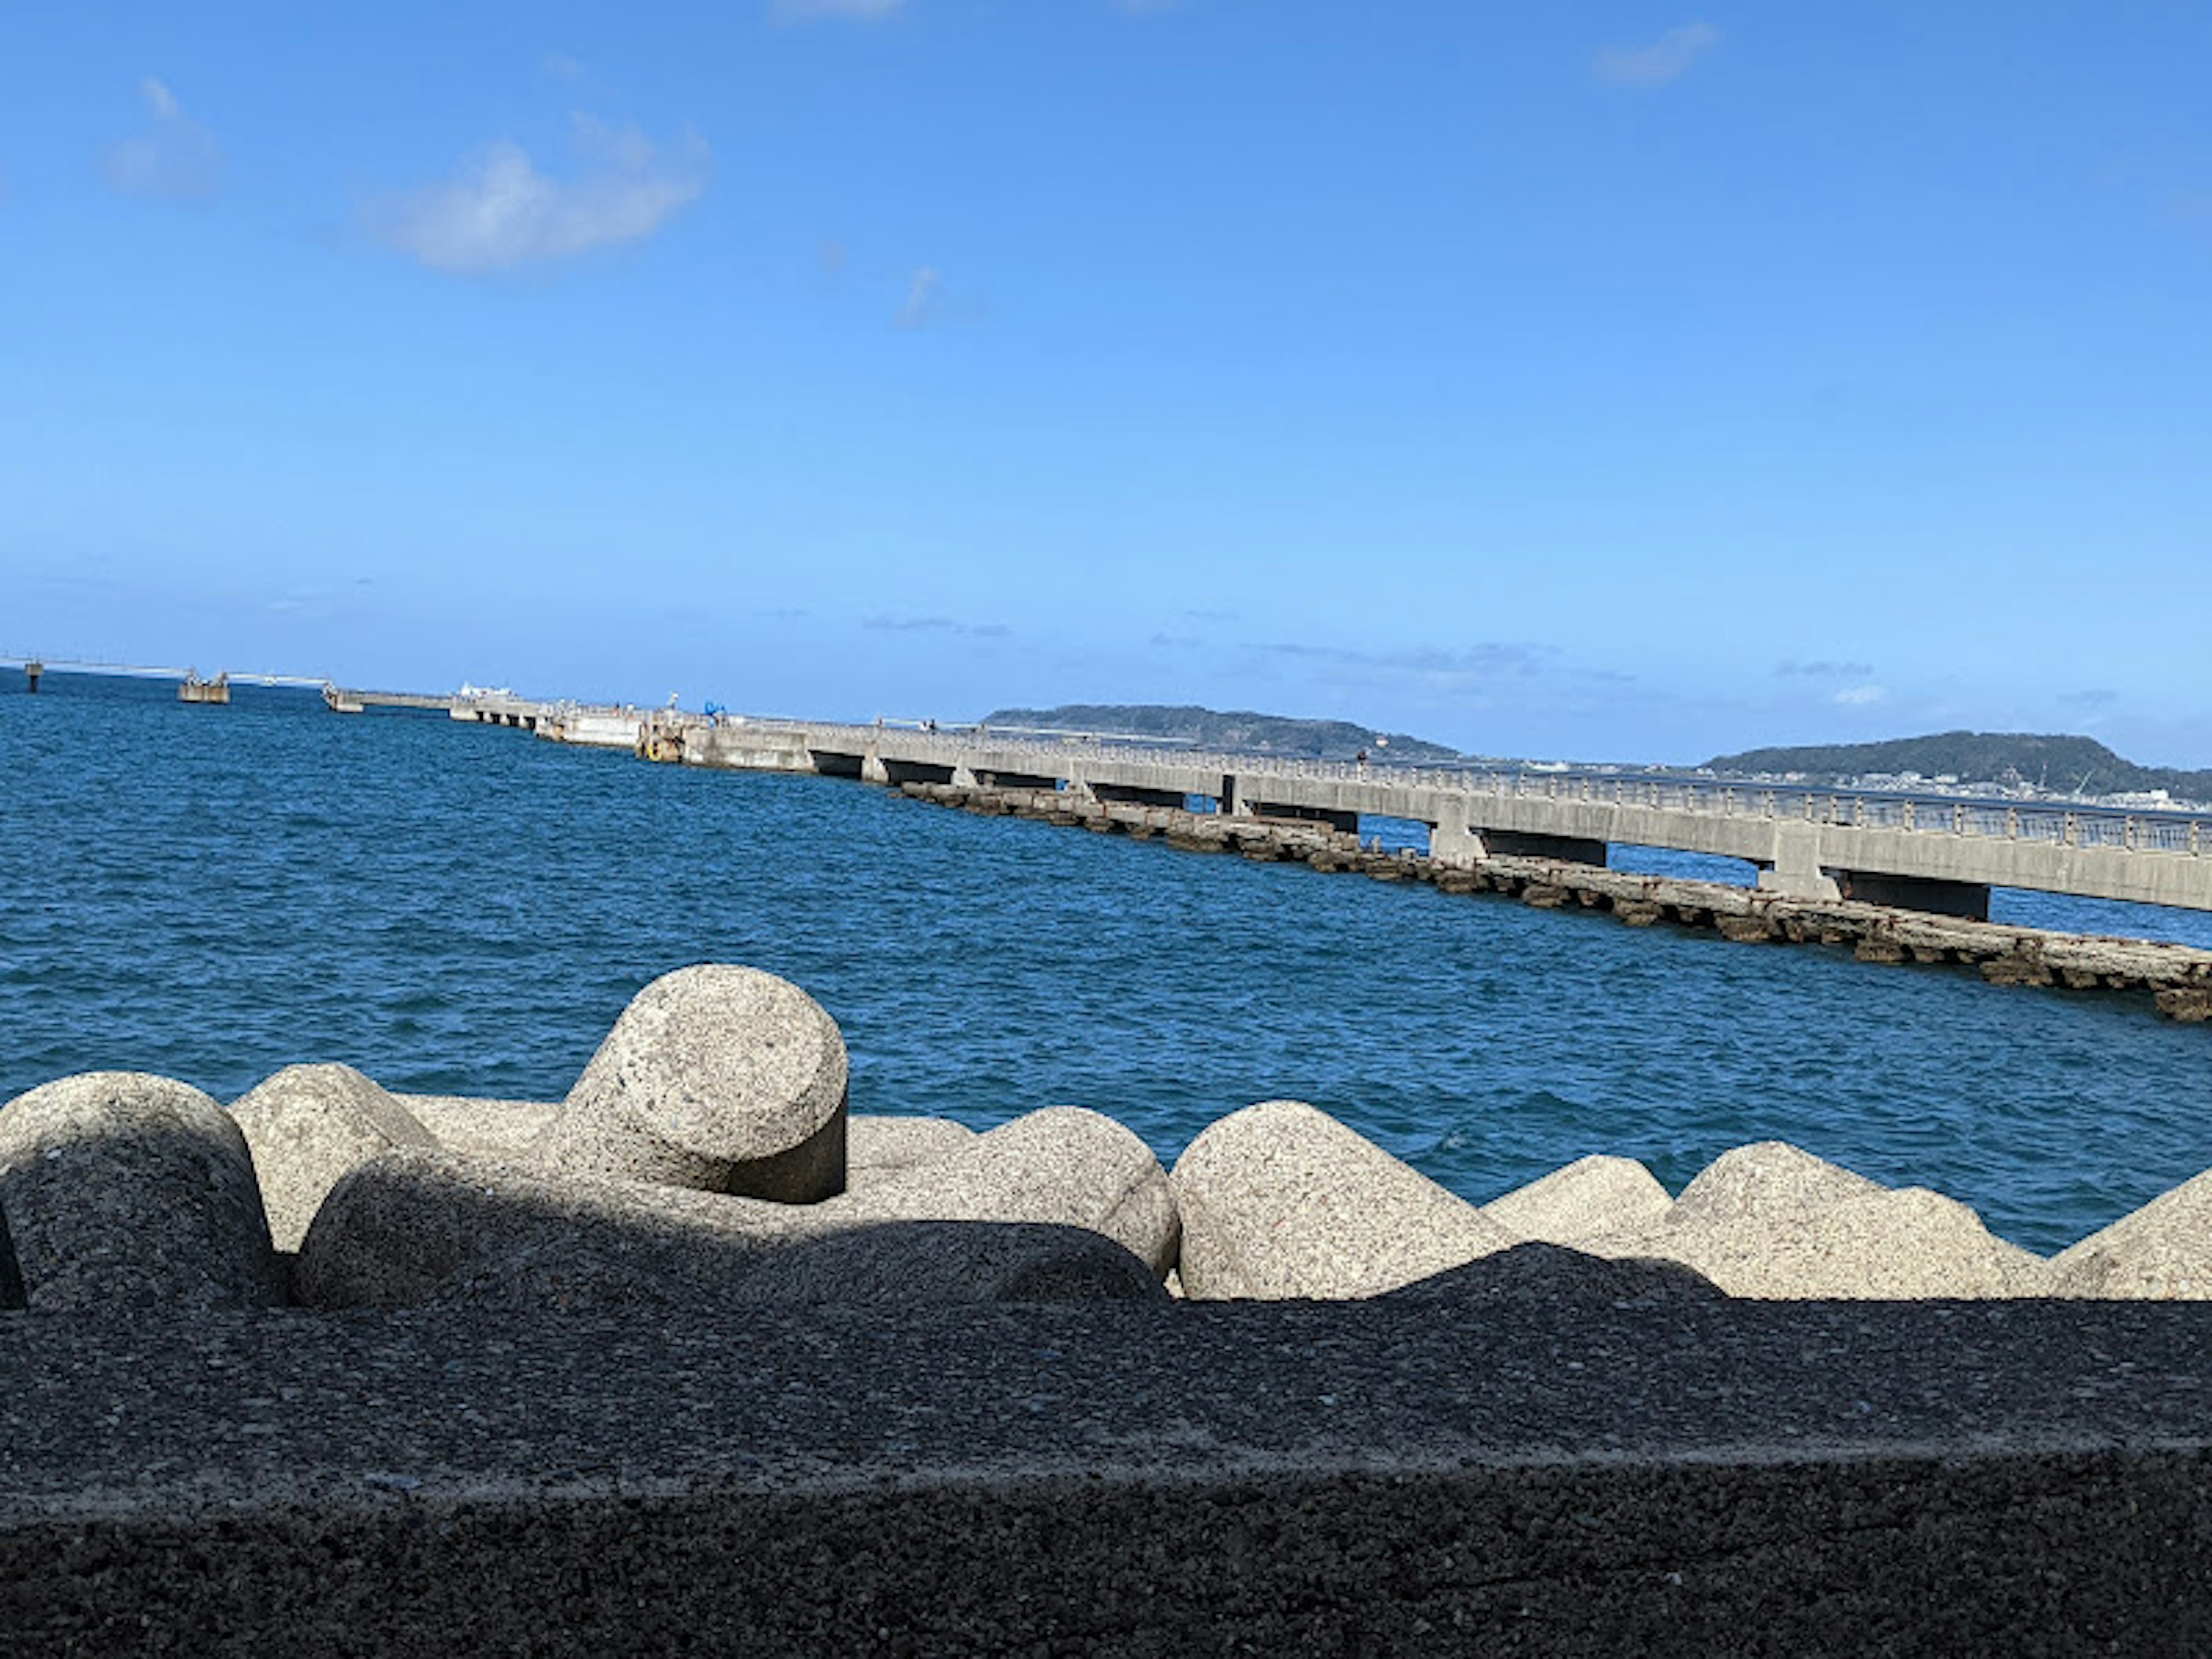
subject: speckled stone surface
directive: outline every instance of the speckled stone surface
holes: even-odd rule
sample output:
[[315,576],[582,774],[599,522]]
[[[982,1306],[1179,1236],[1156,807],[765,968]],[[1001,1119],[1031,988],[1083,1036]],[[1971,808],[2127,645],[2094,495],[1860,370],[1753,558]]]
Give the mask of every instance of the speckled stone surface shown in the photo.
[[535,1146],[534,1155],[554,1169],[797,1203],[814,1202],[844,1190],[848,1060],[842,1036],[827,1012],[799,986],[754,969],[702,963],[665,975],[645,986],[626,1007]]
[[287,1299],[246,1139],[229,1113],[209,1097],[183,1083],[148,1074],[110,1072],[82,1074],[46,1084],[0,1107],[0,1212],[6,1216],[27,1303],[37,1309],[207,1310],[280,1305]]
[[1770,1142],[1734,1150],[1715,1161],[1654,1224],[1579,1241],[1588,1251],[1614,1256],[1651,1256],[1684,1263],[1706,1276],[1732,1296],[1778,1299],[1851,1298],[2001,1297],[2051,1294],[2050,1267],[2045,1260],[1990,1234],[1969,1206],[1923,1188],[1891,1189],[1785,1145]]
[[1482,1206],[1485,1213],[1518,1237],[1566,1245],[1603,1234],[1651,1225],[1663,1218],[1672,1201],[1668,1192],[1645,1166],[1635,1159],[1593,1153]]
[[1468,1203],[1308,1103],[1277,1100],[1245,1108],[1211,1124],[1194,1139],[1175,1165],[1171,1182],[1185,1229],[1180,1270],[1184,1293],[1194,1299],[1359,1297],[1386,1291],[1518,1243],[1516,1237]]
[[2207,1171],[2173,1188],[2065,1250],[2052,1260],[2052,1283],[2058,1294],[2101,1297],[2212,1298],[2212,1171]]
[[394,1097],[430,1133],[438,1145],[449,1150],[477,1156],[509,1159],[523,1158],[562,1109],[559,1103],[469,1097],[401,1094]]
[[1057,1105],[1030,1113],[977,1137],[945,1157],[880,1177],[844,1198],[818,1207],[827,1213],[877,1220],[905,1219],[1028,1221],[1078,1225],[1100,1232],[1128,1248],[1162,1277],[1176,1262],[1180,1237],[1177,1212],[1165,1172],[1140,1137],[1108,1116],[1085,1108]]
[[885,1176],[941,1160],[966,1148],[978,1138],[975,1131],[957,1121],[939,1117],[854,1115],[848,1121],[847,1190],[852,1191],[878,1183]]
[[274,1074],[229,1108],[251,1150],[275,1249],[295,1252],[325,1196],[344,1174],[392,1146],[433,1147],[434,1138],[396,1098],[358,1070],[341,1064],[290,1066]]
[[1447,1302],[1387,1296],[1351,1304],[1148,1304],[511,1319],[448,1312],[215,1315],[161,1326],[16,1312],[0,1320],[0,1653],[2200,1653],[2212,1636],[2212,1305],[2158,1303],[1801,1304],[1530,1296]]

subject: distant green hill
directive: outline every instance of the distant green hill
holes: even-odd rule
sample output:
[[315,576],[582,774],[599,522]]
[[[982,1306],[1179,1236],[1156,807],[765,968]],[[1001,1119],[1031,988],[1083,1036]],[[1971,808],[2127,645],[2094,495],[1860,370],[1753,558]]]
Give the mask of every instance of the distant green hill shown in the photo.
[[1249,750],[1304,758],[1350,760],[1364,750],[1375,757],[1413,761],[1445,761],[1461,758],[1456,750],[1401,733],[1387,733],[1342,721],[1300,719],[1244,711],[1218,711],[1194,706],[1076,704],[1047,708],[1001,708],[985,716],[982,723],[994,726],[1026,726],[1101,732],[1188,742],[1201,747]]
[[1734,773],[1798,774],[1823,781],[1857,776],[1916,773],[1923,777],[1951,776],[1966,784],[2027,785],[2064,793],[2106,794],[2165,790],[2179,799],[2212,800],[2212,772],[2143,767],[2126,760],[2091,738],[2065,734],[1981,733],[1961,731],[1864,744],[1764,748],[1717,757],[1706,763],[1712,770]]

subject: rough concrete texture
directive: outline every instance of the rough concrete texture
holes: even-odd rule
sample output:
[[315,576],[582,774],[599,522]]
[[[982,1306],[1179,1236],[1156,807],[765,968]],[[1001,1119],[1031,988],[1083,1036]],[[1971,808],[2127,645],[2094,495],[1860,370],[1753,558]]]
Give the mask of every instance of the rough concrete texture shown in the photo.
[[0,1212],[7,1217],[27,1304],[32,1309],[200,1310],[283,1305],[286,1295],[246,1138],[229,1114],[210,1097],[183,1083],[148,1074],[97,1072],[64,1079],[27,1092],[0,1109]]
[[2212,1171],[2205,1171],[2057,1255],[2051,1262],[2052,1289],[2060,1295],[2101,1297],[2212,1298]]
[[1519,1237],[1560,1244],[1653,1224],[1665,1214],[1672,1201],[1665,1188],[1644,1164],[1635,1159],[1591,1154],[1481,1206],[1490,1218]]
[[[1163,1175],[1146,1151],[1147,1181],[1121,1138],[1100,1133],[1097,1115],[1064,1108],[977,1138],[951,1161],[909,1172],[915,1179],[817,1206],[794,1206],[637,1182],[557,1174],[538,1167],[408,1148],[383,1154],[348,1174],[325,1200],[293,1268],[295,1297],[310,1308],[402,1307],[439,1302],[573,1308],[817,1299],[1002,1299],[1059,1282],[1068,1294],[1111,1295],[1133,1260],[1157,1288],[1162,1253],[1172,1262],[1175,1238]],[[936,1224],[952,1222],[1054,1224],[968,1231]]]
[[1559,1305],[1599,1301],[1617,1307],[1658,1305],[1679,1300],[1711,1301],[1723,1299],[1725,1293],[1704,1275],[1677,1261],[1644,1258],[1610,1259],[1547,1242],[1533,1241],[1514,1245],[1385,1293],[1394,1297],[1460,1304],[1543,1297]]
[[787,981],[749,968],[703,963],[663,975],[641,989],[621,1015],[536,1147],[535,1157],[557,1170],[797,1203],[815,1202],[844,1190],[848,1058],[836,1023],[813,998]]
[[1731,1296],[1771,1299],[1999,1297],[2049,1294],[2049,1263],[1992,1235],[1966,1205],[1920,1188],[1893,1190],[1783,1143],[1767,1142],[1733,1150],[1701,1172],[1657,1223],[1580,1242],[1585,1249],[1616,1258],[1649,1256],[1680,1262],[1705,1275]]
[[510,1160],[524,1158],[562,1109],[559,1104],[482,1097],[401,1094],[394,1097],[431,1133],[436,1144],[448,1150],[477,1156]]
[[6,1224],[4,1214],[0,1214],[0,1310],[21,1308],[24,1305],[24,1291],[18,1265],[15,1255],[12,1239]]
[[129,1322],[15,1314],[0,1320],[0,1653],[921,1653],[2197,1654],[2212,1645],[2212,1448],[2203,1407],[2212,1304],[2141,1303],[1847,1304],[1491,1298],[1467,1307],[1389,1296],[1358,1303],[715,1310],[708,1316],[492,1319],[477,1311],[210,1316],[150,1332]]
[[343,1175],[380,1152],[396,1146],[431,1147],[434,1137],[398,1101],[373,1080],[348,1065],[324,1064],[286,1066],[232,1105],[230,1109],[251,1150],[273,1243],[279,1251],[296,1251],[325,1196]]
[[[665,1268],[706,1278],[727,1269],[732,1257],[790,1236],[806,1210],[760,1200],[631,1182],[557,1173],[536,1166],[411,1148],[382,1153],[350,1172],[335,1186],[311,1225],[293,1269],[294,1293],[303,1305],[319,1308],[412,1306],[428,1301],[456,1276],[471,1275],[489,1296],[499,1263],[526,1253],[598,1252],[614,1263],[648,1255]],[[693,1255],[707,1258],[694,1271]]]
[[1141,1138],[1113,1119],[1087,1109],[1060,1105],[1033,1112],[984,1133],[945,1158],[884,1176],[858,1192],[819,1207],[836,1220],[957,1220],[1055,1223],[1090,1228],[1124,1245],[1162,1278],[1176,1262],[1182,1229],[1167,1176]]
[[1363,1297],[1385,1291],[1521,1242],[1478,1209],[1307,1103],[1275,1100],[1249,1107],[1215,1121],[1194,1138],[1174,1168],[1171,1184],[1184,1229],[1180,1271],[1185,1294],[1194,1299]]
[[853,1304],[888,1307],[933,1303],[963,1304],[1165,1299],[1167,1294],[1146,1263],[1115,1242],[1088,1229],[1024,1223],[890,1222],[833,1233],[724,1243],[635,1231],[556,1237],[465,1268],[438,1285],[430,1305],[622,1314],[633,1317],[769,1304]]
[[920,1116],[882,1116],[854,1115],[848,1122],[847,1191],[852,1191],[873,1184],[886,1175],[938,1161],[965,1148],[977,1138],[975,1131],[949,1119]]

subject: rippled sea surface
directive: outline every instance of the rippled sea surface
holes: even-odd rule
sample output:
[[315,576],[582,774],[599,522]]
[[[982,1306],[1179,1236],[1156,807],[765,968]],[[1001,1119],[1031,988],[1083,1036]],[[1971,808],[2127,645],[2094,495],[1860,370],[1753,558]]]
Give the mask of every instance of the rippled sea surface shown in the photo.
[[[655,975],[702,959],[751,963],[795,979],[837,1017],[853,1054],[855,1111],[945,1114],[984,1127],[1045,1103],[1079,1103],[1115,1115],[1170,1158],[1212,1117],[1265,1097],[1309,1099],[1477,1201],[1595,1151],[1639,1157],[1674,1188],[1731,1145],[1780,1137],[1891,1184],[1925,1184],[1974,1205],[1999,1233],[2053,1250],[2212,1164],[2212,1030],[2162,1022],[2142,998],[1993,988],[1960,969],[1865,966],[1839,950],[1735,946],[1714,937],[1218,856],[927,806],[848,781],[664,768],[432,717],[329,715],[313,695],[240,688],[228,708],[181,706],[171,684],[51,676],[36,698],[11,671],[0,684],[0,1100],[69,1072],[111,1067],[167,1073],[229,1100],[288,1062],[344,1060],[398,1090],[559,1099],[632,993]],[[2000,913],[2032,921],[2042,900],[2002,895]]]

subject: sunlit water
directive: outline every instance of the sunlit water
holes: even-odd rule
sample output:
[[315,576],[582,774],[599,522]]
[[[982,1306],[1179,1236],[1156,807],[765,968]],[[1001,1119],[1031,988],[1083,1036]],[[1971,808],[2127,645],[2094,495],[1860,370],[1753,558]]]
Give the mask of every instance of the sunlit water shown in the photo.
[[[1780,1137],[1887,1182],[1926,1184],[1975,1205],[1998,1232],[2048,1251],[2212,1164],[2212,1031],[2160,1021],[2143,997],[1993,988],[1960,969],[1865,966],[1838,949],[1744,947],[1698,933],[1218,856],[932,807],[848,781],[663,768],[434,718],[328,715],[313,696],[240,689],[228,708],[180,706],[172,685],[52,677],[33,698],[11,672],[0,685],[0,1099],[66,1073],[112,1067],[167,1073],[228,1100],[287,1062],[344,1060],[398,1090],[559,1099],[632,993],[654,975],[701,959],[754,963],[802,983],[836,1016],[853,1053],[855,1111],[945,1114],[984,1127],[1045,1103],[1085,1103],[1121,1118],[1170,1158],[1210,1119],[1264,1097],[1308,1099],[1478,1201],[1595,1150],[1641,1158],[1675,1188],[1731,1145]],[[2124,911],[2002,894],[2001,915],[2128,932]],[[2159,931],[2209,942],[2198,919],[2146,912]]]

